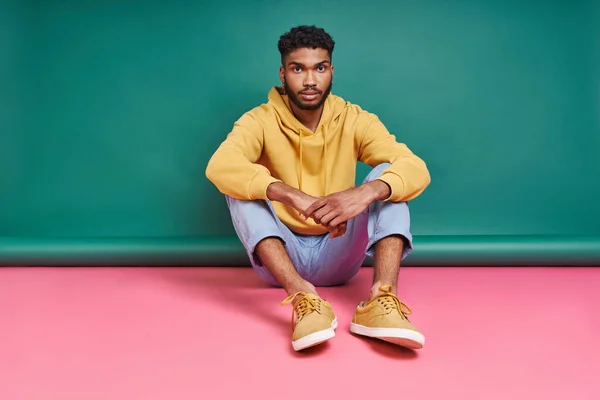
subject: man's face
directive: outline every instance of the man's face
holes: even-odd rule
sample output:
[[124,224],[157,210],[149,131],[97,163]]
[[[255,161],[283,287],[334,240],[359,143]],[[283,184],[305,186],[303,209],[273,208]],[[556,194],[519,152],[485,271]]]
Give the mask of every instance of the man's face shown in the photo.
[[301,110],[316,110],[320,108],[331,91],[333,71],[333,67],[327,50],[319,48],[315,49],[305,48],[301,48],[290,53],[284,60],[285,64],[280,69],[280,78],[292,103]]

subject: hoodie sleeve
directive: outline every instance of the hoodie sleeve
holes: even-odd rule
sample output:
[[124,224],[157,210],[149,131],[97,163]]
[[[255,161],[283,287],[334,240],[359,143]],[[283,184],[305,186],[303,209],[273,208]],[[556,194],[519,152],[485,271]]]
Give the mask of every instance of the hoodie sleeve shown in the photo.
[[366,118],[364,124],[359,124],[357,133],[358,143],[358,157],[361,162],[374,167],[382,163],[391,163],[390,167],[385,170],[378,179],[388,184],[391,189],[391,195],[385,200],[394,202],[409,201],[420,195],[430,183],[430,174],[424,161],[418,157],[404,144],[398,142],[394,136],[390,134],[378,117],[366,112],[361,118]]
[[263,147],[263,130],[260,125],[250,114],[246,113],[239,120],[235,122],[232,130],[218,148],[209,161],[206,170],[206,176],[217,188],[220,192],[237,199],[248,200],[267,200],[266,192],[269,184],[280,181],[273,177],[267,168],[257,163],[262,153]]

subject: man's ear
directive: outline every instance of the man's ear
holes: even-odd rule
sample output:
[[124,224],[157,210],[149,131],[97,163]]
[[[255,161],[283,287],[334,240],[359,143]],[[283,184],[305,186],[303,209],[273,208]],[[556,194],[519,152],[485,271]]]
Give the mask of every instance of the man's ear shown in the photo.
[[285,80],[284,73],[284,67],[282,66],[280,66],[279,71],[279,77],[282,85],[283,85]]

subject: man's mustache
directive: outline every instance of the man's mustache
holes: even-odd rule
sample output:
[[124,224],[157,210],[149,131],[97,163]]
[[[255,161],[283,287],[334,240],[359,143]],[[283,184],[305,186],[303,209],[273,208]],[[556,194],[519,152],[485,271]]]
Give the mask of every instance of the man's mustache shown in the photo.
[[321,94],[322,92],[315,87],[317,86],[310,86],[298,93],[302,94],[308,92],[317,92],[315,93]]

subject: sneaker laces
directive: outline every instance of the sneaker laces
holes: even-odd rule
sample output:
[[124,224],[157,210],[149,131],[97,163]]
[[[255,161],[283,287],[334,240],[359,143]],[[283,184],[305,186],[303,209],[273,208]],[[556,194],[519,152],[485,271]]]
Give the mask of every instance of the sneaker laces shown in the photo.
[[387,285],[380,288],[379,287],[379,291],[382,292],[376,299],[382,305],[386,311],[397,309],[402,318],[408,321],[408,315],[412,314],[412,311],[408,305],[398,299],[398,297],[391,292],[391,285]]
[[299,297],[294,306],[292,310],[292,315],[291,322],[293,328],[295,320],[294,318],[297,314],[297,320],[300,320],[308,313],[316,311],[320,311],[321,305],[322,300],[318,297],[314,295],[302,292],[298,292],[291,295],[284,300],[281,304],[283,306],[292,303],[295,299]]

